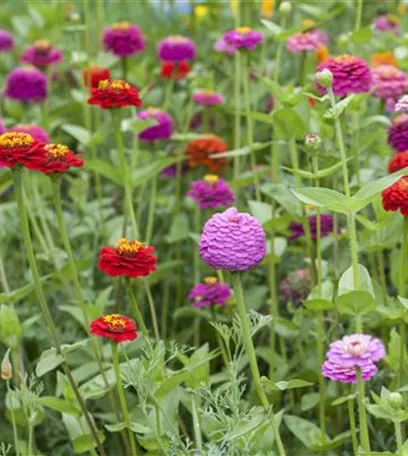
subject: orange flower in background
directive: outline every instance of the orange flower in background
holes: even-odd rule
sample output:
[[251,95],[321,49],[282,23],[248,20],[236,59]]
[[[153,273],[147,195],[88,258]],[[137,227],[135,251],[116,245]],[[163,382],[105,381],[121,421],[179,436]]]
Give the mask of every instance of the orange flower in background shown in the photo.
[[390,160],[388,164],[388,169],[389,173],[393,173],[398,171],[408,166],[408,151],[402,151],[404,152],[399,152],[394,155]]
[[262,17],[268,18],[272,18],[275,8],[275,0],[262,0],[261,7],[261,13]]
[[226,158],[214,158],[212,155],[228,151],[228,145],[220,138],[214,135],[204,137],[193,140],[187,145],[186,151],[189,157],[188,165],[193,168],[200,166],[206,166],[211,172],[215,173],[223,170],[227,162]]
[[11,168],[19,164],[25,165],[29,159],[30,153],[32,149],[36,144],[35,139],[30,134],[22,132],[8,132],[0,135],[0,165],[4,165]]
[[371,67],[375,67],[383,65],[391,65],[397,67],[398,63],[393,53],[391,52],[381,52],[379,53],[373,53],[371,57]]
[[137,89],[128,83],[122,80],[116,80],[112,81],[106,80],[99,81],[98,88],[91,88],[91,96],[88,100],[88,104],[100,106],[103,109],[108,109],[129,106],[141,107],[142,103]]
[[84,70],[82,74],[84,83],[86,87],[94,88],[98,88],[99,82],[105,80],[110,80],[110,71],[106,68],[98,66],[90,66]]
[[30,150],[29,159],[25,164],[27,168],[47,174],[66,172],[68,171],[70,167],[82,167],[84,163],[81,159],[80,155],[75,155],[67,146],[60,144],[50,144],[38,143]]
[[119,343],[136,339],[137,335],[137,330],[135,321],[128,317],[117,314],[112,314],[103,316],[91,322],[90,327],[90,334],[96,335],[102,337],[112,339],[115,343]]
[[321,63],[328,59],[330,56],[329,50],[328,50],[327,46],[321,45],[315,52],[315,54],[317,58],[317,63]]
[[395,183],[386,189],[382,193],[382,202],[383,208],[387,211],[400,211],[403,216],[408,216],[408,176],[404,176]]

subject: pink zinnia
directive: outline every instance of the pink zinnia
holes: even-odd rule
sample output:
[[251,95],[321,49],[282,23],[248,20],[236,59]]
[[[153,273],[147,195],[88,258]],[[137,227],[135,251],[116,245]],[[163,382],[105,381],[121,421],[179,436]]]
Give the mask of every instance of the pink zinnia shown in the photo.
[[157,47],[158,57],[163,61],[169,61],[174,62],[187,61],[195,59],[196,53],[196,46],[194,42],[189,38],[179,35],[172,36],[168,36],[159,42]]
[[45,40],[37,40],[34,45],[26,49],[20,57],[20,62],[31,64],[35,66],[40,68],[44,68],[52,64],[56,64],[61,62],[63,58],[63,54],[61,50],[54,48],[49,41]]
[[167,139],[171,137],[173,133],[173,121],[171,116],[165,112],[159,109],[155,108],[148,108],[141,111],[137,114],[138,119],[146,120],[149,119],[153,119],[156,121],[156,125],[152,125],[139,133],[139,138],[141,141],[152,142],[164,139]]
[[122,21],[114,24],[113,26],[104,30],[103,39],[103,43],[106,50],[119,57],[126,57],[142,51],[145,49],[145,41],[141,31],[137,26],[126,21]]
[[390,32],[396,35],[400,35],[401,31],[398,17],[390,14],[381,15],[374,19],[373,23],[375,30],[382,32]]
[[235,196],[227,182],[223,179],[215,175],[206,175],[203,180],[192,181],[188,196],[199,204],[200,209],[203,209],[213,207],[226,207],[230,204],[235,201]]
[[[367,64],[363,59],[349,55],[341,55],[326,60],[317,67],[317,72],[327,69],[330,70],[333,76],[333,81],[332,88],[335,95],[341,97],[353,93],[360,93],[367,92],[370,90],[372,83],[372,74]],[[326,93],[326,89],[317,84],[317,89],[322,93]]]
[[224,306],[228,300],[232,295],[230,288],[228,285],[220,283],[216,277],[206,277],[203,283],[199,283],[195,285],[188,295],[189,299],[193,300],[192,305],[196,307],[219,305]]
[[394,66],[388,65],[381,65],[372,69],[373,83],[374,90],[373,93],[374,96],[385,100],[391,99],[395,100],[403,94],[404,94],[408,87],[408,78],[406,74]]
[[263,33],[255,31],[248,27],[239,27],[235,29],[227,32],[223,36],[224,41],[238,49],[242,48],[247,50],[251,50],[255,48],[258,44],[262,43],[263,39]]
[[213,47],[215,51],[220,53],[224,53],[228,55],[234,55],[236,51],[236,47],[232,44],[227,42],[222,36],[221,38],[217,40]]
[[208,90],[198,90],[200,91],[196,91],[193,95],[192,98],[194,102],[200,105],[207,106],[214,106],[222,104],[224,100],[223,96],[221,94],[214,91]]
[[327,35],[319,29],[311,29],[303,32],[297,33],[289,37],[287,41],[286,46],[288,51],[294,53],[299,53],[305,51],[309,51],[316,52],[321,46],[325,46],[328,41]]
[[408,95],[403,95],[397,102],[394,107],[395,112],[408,112]]

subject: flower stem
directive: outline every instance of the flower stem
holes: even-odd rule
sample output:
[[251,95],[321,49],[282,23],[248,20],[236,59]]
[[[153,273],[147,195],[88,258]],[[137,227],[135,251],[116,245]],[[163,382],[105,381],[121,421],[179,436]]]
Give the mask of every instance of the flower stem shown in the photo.
[[242,327],[244,344],[252,375],[255,389],[262,404],[266,411],[270,416],[271,423],[275,438],[275,440],[278,450],[278,454],[282,456],[286,455],[280,435],[278,423],[266,395],[262,385],[254,347],[252,340],[251,331],[248,317],[246,311],[241,283],[241,277],[239,272],[235,272],[231,274],[237,308],[237,310]]
[[403,452],[402,454],[403,441],[401,429],[401,423],[397,421],[394,421],[395,434],[397,446],[397,454],[400,456],[402,456]]
[[147,224],[145,240],[148,245],[152,238],[153,229],[154,225],[154,219],[156,203],[157,187],[157,182],[158,178],[157,175],[151,180],[151,189],[149,201]]
[[367,423],[366,411],[365,406],[365,385],[363,380],[361,371],[360,367],[356,367],[357,386],[358,392],[358,400],[359,418],[360,436],[360,440],[361,446],[365,451],[370,452],[370,446],[368,430]]
[[[403,224],[403,228],[401,244],[400,268],[399,272],[398,291],[399,296],[405,297],[406,291],[405,277],[406,275],[406,265],[408,249],[408,217],[404,217]],[[406,324],[403,319],[400,325],[400,350],[399,371],[398,373],[397,384],[399,388],[402,384],[404,372],[405,357],[406,337]]]
[[200,453],[202,450],[202,437],[201,433],[200,420],[198,412],[198,405],[196,400],[196,396],[193,392],[192,397],[192,415],[193,421],[194,437],[196,444],[196,448]]
[[[194,281],[196,285],[200,280],[200,264],[199,249],[198,245],[194,245]],[[200,234],[201,224],[201,213],[198,204],[196,204],[194,211],[194,232],[198,235]]]
[[160,336],[158,322],[157,316],[155,308],[155,304],[152,295],[150,287],[148,280],[145,277],[143,280],[146,293],[150,310],[155,336],[157,341],[158,341],[160,340]]
[[[13,433],[14,447],[14,451],[16,456],[19,456],[18,441],[18,435],[15,417],[13,405],[12,403],[10,409],[10,414],[12,425]],[[6,384],[9,397],[11,397],[12,391],[11,392],[10,382],[11,381],[7,380]],[[11,400],[10,403],[12,402]]]
[[131,309],[137,323],[140,327],[142,334],[147,337],[148,335],[148,331],[146,326],[144,320],[134,293],[130,279],[126,280],[125,287],[126,292],[128,299],[130,303]]
[[[321,433],[322,445],[326,444],[326,435],[325,400],[325,380],[321,372],[319,372],[319,421]],[[317,313],[317,347],[319,363],[319,366],[322,366],[324,362],[324,346],[323,342],[324,336],[324,314],[322,310]]]
[[[273,77],[273,80],[277,82],[279,81],[280,72],[281,68],[282,56],[283,51],[285,42],[283,40],[279,42],[277,49],[275,61],[275,65]],[[283,30],[285,30],[287,25],[287,15],[285,15],[282,20],[281,26]]]
[[123,139],[120,129],[121,118],[120,113],[118,109],[111,109],[112,116],[114,133],[116,140],[117,146],[117,150],[119,157],[120,169],[121,175],[124,181],[125,191],[125,202],[126,212],[128,217],[131,221],[133,233],[135,239],[139,238],[139,233],[132,201],[132,185],[128,167],[126,161]]
[[357,434],[355,418],[354,411],[354,400],[352,399],[347,400],[350,428],[352,441],[353,451],[354,456],[358,456],[358,445]]
[[363,0],[357,0],[357,13],[356,20],[355,31],[359,30],[361,27],[362,20],[363,6]]
[[112,353],[112,357],[114,372],[115,373],[117,389],[119,397],[122,412],[127,429],[129,439],[131,448],[131,452],[132,456],[137,456],[137,452],[135,438],[133,432],[130,428],[130,417],[128,409],[124,392],[120,370],[119,366],[118,353],[118,348],[116,343],[111,343]]
[[13,177],[17,199],[18,210],[25,249],[29,265],[32,272],[36,290],[37,297],[45,320],[56,350],[57,354],[63,356],[64,360],[62,364],[65,373],[77,399],[88,425],[94,441],[98,448],[101,455],[106,456],[106,454],[98,436],[98,432],[88,411],[63,354],[61,348],[56,328],[47,305],[38,268],[33,249],[25,204],[23,186],[23,169],[17,167],[13,169]]
[[[239,149],[241,144],[241,106],[241,102],[240,93],[242,76],[241,75],[241,56],[239,51],[236,51],[234,57],[235,70],[234,89],[234,97],[235,115],[234,138],[234,149]],[[240,172],[240,156],[238,155],[234,157],[233,169],[234,167],[234,178],[236,179]]]

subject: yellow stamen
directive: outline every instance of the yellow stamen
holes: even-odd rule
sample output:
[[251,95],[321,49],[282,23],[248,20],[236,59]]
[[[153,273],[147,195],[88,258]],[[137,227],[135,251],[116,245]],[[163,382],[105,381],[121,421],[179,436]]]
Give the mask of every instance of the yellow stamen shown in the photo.
[[69,148],[67,146],[60,144],[46,144],[45,148],[49,154],[50,155],[55,158],[59,158],[63,157],[69,152]]
[[301,22],[302,29],[310,29],[315,27],[316,26],[316,22],[311,19],[306,19]]
[[333,60],[337,63],[345,63],[350,62],[354,60],[354,57],[350,55],[346,54],[338,56],[335,56]]
[[210,183],[215,184],[219,179],[218,175],[208,174],[204,176],[204,180]]
[[249,33],[250,31],[251,33],[251,28],[246,26],[242,26],[244,27],[239,27],[235,29],[238,33],[245,35]]
[[126,326],[126,322],[124,318],[123,318],[118,314],[111,314],[103,317],[103,321],[107,324],[110,330],[116,332],[121,332]]
[[113,24],[113,29],[118,30],[125,30],[129,29],[130,25],[131,24],[127,21],[121,21]]
[[219,280],[215,277],[213,276],[209,276],[204,278],[204,283],[208,285],[215,285],[218,281]]
[[35,141],[33,137],[29,134],[21,132],[9,132],[1,135],[0,138],[0,147],[10,149],[25,147],[29,147],[34,144]]
[[135,256],[138,251],[142,248],[144,244],[142,242],[135,240],[130,242],[127,238],[123,238],[118,241],[117,245],[118,245],[117,249],[119,254],[121,255],[128,256]]
[[46,50],[50,48],[51,46],[49,41],[47,40],[36,40],[34,43],[34,47],[39,50]]
[[122,80],[118,80],[110,81],[106,79],[107,80],[101,80],[98,85],[98,89],[103,90],[111,89],[120,91],[122,90],[129,89],[130,85],[129,84]]

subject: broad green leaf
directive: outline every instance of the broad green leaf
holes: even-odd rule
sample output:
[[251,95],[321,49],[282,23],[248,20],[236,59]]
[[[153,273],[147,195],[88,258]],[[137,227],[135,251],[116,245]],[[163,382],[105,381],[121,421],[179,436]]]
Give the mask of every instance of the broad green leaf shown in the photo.
[[366,291],[356,290],[343,294],[335,299],[335,303],[337,308],[339,312],[350,315],[354,315],[358,314],[362,315],[376,310],[376,303],[375,299],[372,294]]
[[359,44],[370,43],[373,39],[373,28],[372,26],[368,26],[359,29],[352,33],[350,37],[350,41],[354,43]]
[[408,299],[404,298],[400,296],[397,296],[397,298],[398,300],[405,310],[408,310]]
[[110,163],[106,161],[99,159],[95,159],[91,160],[86,160],[85,167],[90,170],[102,175],[118,185],[123,185],[123,180],[121,177],[120,173],[117,168],[116,168]]
[[13,307],[3,304],[0,307],[0,339],[10,348],[14,350],[19,347],[21,338],[23,334],[21,325],[17,314]]
[[64,362],[64,357],[60,354],[57,353],[55,348],[51,348],[46,350],[42,353],[35,370],[37,376],[40,377],[48,372],[53,370],[57,367]]
[[293,379],[286,381],[280,381],[275,383],[265,377],[262,377],[261,380],[266,389],[273,391],[284,391],[286,390],[307,387],[313,385],[313,383],[300,379]]
[[354,400],[356,395],[355,394],[351,394],[347,396],[343,396],[339,398],[338,398],[330,404],[332,405],[330,406],[337,406],[343,404],[348,401],[350,400]]
[[286,210],[290,214],[296,215],[300,216],[301,214],[299,202],[293,194],[288,187],[282,184],[274,184],[270,183],[268,184],[262,184],[260,188],[262,193],[272,198]]
[[184,156],[174,156],[156,159],[156,160],[143,167],[138,167],[134,172],[132,176],[132,183],[134,188],[139,186],[147,182],[151,179],[159,174],[163,169],[167,167],[183,161],[187,158],[183,155]]
[[80,143],[86,146],[90,142],[91,136],[90,132],[86,129],[78,125],[64,124],[60,128],[70,135],[74,138]]
[[105,424],[105,428],[110,432],[114,432],[112,433],[123,431],[121,430],[126,429],[126,423],[122,422],[118,422],[120,423],[117,423],[109,425]]
[[266,222],[272,218],[272,206],[269,204],[262,202],[251,200],[248,203],[250,210],[252,214],[259,222],[262,225]]
[[289,108],[283,108],[273,113],[275,137],[279,138],[291,139],[289,138],[303,139],[306,133],[306,128],[304,120],[300,114],[296,110]]
[[371,278],[367,269],[363,265],[359,264],[358,267],[358,280],[359,278],[358,288],[356,289],[354,285],[353,268],[352,266],[345,271],[340,278],[338,286],[338,295],[346,294],[351,291],[357,290],[361,290],[366,291],[375,297],[374,290],[372,283]]
[[129,427],[132,431],[136,433],[145,434],[151,432],[151,428],[135,422],[131,422]]
[[276,81],[262,77],[260,77],[260,79],[263,83],[270,91],[276,99],[283,101],[286,97],[286,95],[283,89]]
[[307,300],[303,302],[303,306],[309,310],[319,312],[333,309],[334,305],[335,304],[331,301],[324,299],[313,299],[311,300]]
[[189,225],[189,219],[185,213],[181,213],[174,217],[170,229],[169,233],[166,237],[167,243],[171,244],[188,238],[190,230]]
[[351,94],[344,99],[337,103],[334,109],[333,108],[329,108],[327,112],[322,116],[326,119],[338,119],[343,112],[349,104],[354,98],[356,94]]
[[315,392],[311,392],[313,393],[308,393],[303,395],[301,398],[301,409],[302,411],[306,411],[310,410],[316,406],[319,402],[320,401],[320,397],[319,393]]
[[314,206],[328,209],[336,212],[345,213],[349,213],[350,204],[348,198],[342,194],[334,190],[327,188],[304,187],[299,189],[291,189],[291,192],[302,202],[306,204],[310,204]]
[[67,413],[67,414],[77,416],[81,414],[80,410],[75,406],[69,402],[63,399],[51,396],[43,396],[38,399],[40,404],[55,411]]
[[289,429],[305,446],[311,450],[315,450],[320,446],[322,439],[322,435],[320,429],[314,424],[302,418],[295,416],[290,415],[286,415],[284,418],[285,423]]
[[281,33],[284,29],[282,29],[282,27],[272,21],[266,19],[262,19],[261,22],[268,30],[272,32],[273,35],[277,35]]

